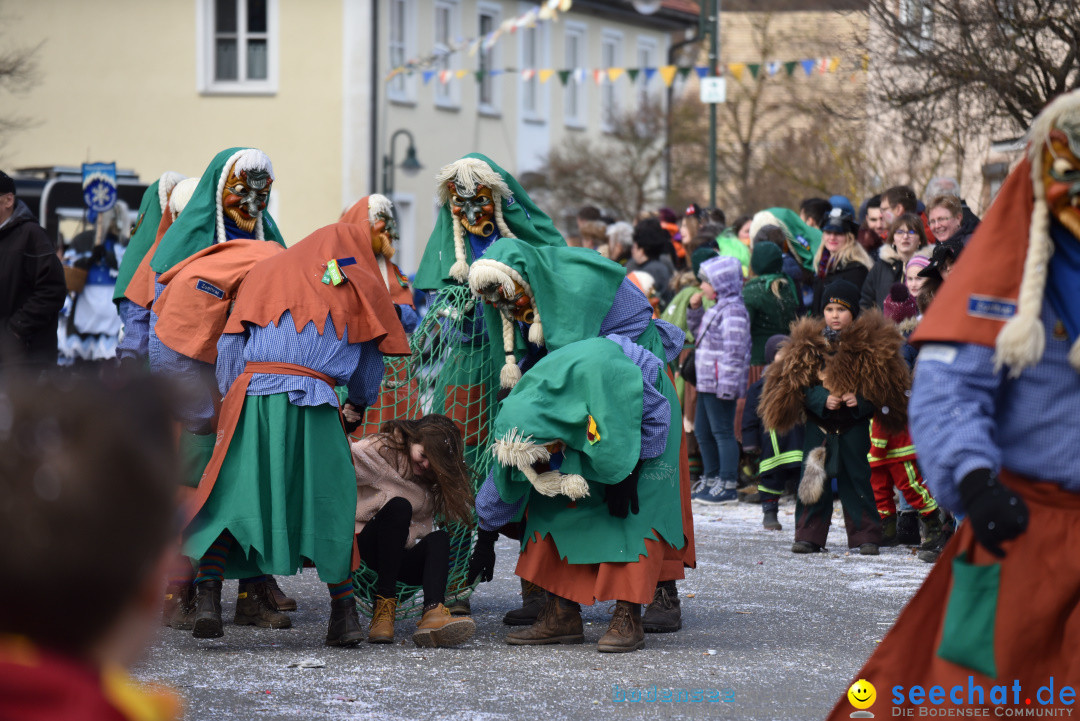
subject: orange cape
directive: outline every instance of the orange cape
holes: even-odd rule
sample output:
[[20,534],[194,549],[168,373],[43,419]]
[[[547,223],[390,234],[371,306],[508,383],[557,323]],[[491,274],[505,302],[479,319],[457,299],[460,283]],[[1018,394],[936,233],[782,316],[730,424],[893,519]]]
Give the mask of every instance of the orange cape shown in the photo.
[[171,209],[167,207],[160,220],[154,242],[136,269],[125,291],[125,297],[137,305],[149,310],[154,303],[156,272],[151,269],[150,263],[165,233],[171,226],[173,222],[173,215]]
[[[402,276],[397,265],[388,259],[385,262],[385,280],[393,303],[400,305],[408,305],[415,308],[411,290],[408,285],[402,286],[398,279]],[[342,215],[338,222],[364,225],[370,229],[369,202],[369,196],[365,196],[348,208]],[[381,271],[377,274],[382,278],[383,274]]]

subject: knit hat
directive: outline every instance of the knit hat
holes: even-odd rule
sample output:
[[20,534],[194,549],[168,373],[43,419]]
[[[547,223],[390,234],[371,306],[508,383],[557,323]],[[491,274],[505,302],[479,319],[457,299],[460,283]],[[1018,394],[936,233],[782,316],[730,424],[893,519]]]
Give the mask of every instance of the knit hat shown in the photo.
[[776,354],[779,350],[781,345],[791,339],[788,335],[777,334],[767,338],[764,348],[764,358],[766,365],[771,364],[775,359]]
[[769,241],[755,246],[752,252],[750,266],[755,275],[759,276],[780,273],[782,270],[783,259],[781,249]]
[[919,310],[915,299],[903,283],[897,282],[892,285],[889,293],[884,302],[884,316],[898,325],[905,320],[918,316]]
[[860,289],[848,281],[841,279],[834,281],[825,287],[822,307],[831,303],[836,303],[848,309],[852,314],[853,318],[857,318],[860,310]]
[[16,194],[16,189],[14,181],[11,177],[4,172],[0,170],[0,194]]
[[909,268],[913,267],[926,268],[930,263],[930,258],[920,255],[916,255],[909,260],[905,267],[905,271]]
[[847,197],[840,195],[833,195],[828,199],[831,205],[834,210],[838,209],[842,210],[843,214],[849,216],[855,216],[854,208],[851,202]]
[[698,278],[701,265],[707,260],[718,255],[719,251],[714,247],[707,246],[696,249],[691,256],[691,264],[694,277]]

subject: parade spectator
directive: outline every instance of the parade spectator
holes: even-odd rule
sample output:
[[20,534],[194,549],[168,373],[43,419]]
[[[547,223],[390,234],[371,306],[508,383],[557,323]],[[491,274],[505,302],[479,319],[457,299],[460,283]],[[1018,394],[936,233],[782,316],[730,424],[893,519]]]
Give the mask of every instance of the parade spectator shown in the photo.
[[807,198],[800,203],[799,210],[799,216],[801,220],[811,227],[821,229],[827,217],[832,209],[832,205],[827,199],[821,198]]
[[943,176],[934,178],[929,181],[923,196],[924,199],[933,199],[941,195],[950,195],[955,197],[960,201],[962,216],[962,226],[973,231],[980,221],[962,197],[959,184],[954,178]]
[[882,245],[888,232],[889,224],[885,221],[881,207],[881,194],[873,196],[866,201],[865,214],[860,228],[859,241],[872,257]]
[[918,200],[910,186],[902,185],[890,187],[881,194],[880,205],[883,217],[886,223],[890,225],[904,213],[918,213]]
[[952,195],[940,195],[931,199],[926,208],[929,226],[938,243],[956,238],[965,246],[973,234],[978,223],[977,219],[971,220],[965,218],[960,199]]
[[[750,361],[751,338],[749,317],[741,296],[742,284],[741,267],[736,259],[723,256],[705,261],[700,268],[704,281],[700,291],[691,297],[687,317],[689,329],[696,339],[695,365],[698,396],[695,417],[695,434],[702,452],[705,487],[695,495],[695,499],[716,503],[737,499],[739,449],[735,436],[734,425],[737,401],[745,395]],[[715,295],[716,305],[707,311],[703,309],[702,298]]]
[[435,529],[435,522],[454,522],[469,527],[473,526],[470,472],[464,461],[464,446],[460,431],[449,417],[432,413],[417,420],[391,420],[384,424],[378,433],[353,442],[351,446],[357,481],[356,540],[361,559],[378,574],[371,603],[373,610],[367,642],[393,644],[398,582],[423,586],[424,598],[423,615],[413,636],[414,643],[422,648],[456,646],[471,637],[476,629],[471,617],[452,617],[444,603],[450,563],[450,537],[446,529]]
[[804,286],[808,285],[810,281],[809,273],[801,266],[796,256],[791,252],[787,237],[781,227],[773,225],[765,225],[758,230],[754,237],[753,243],[754,247],[761,243],[768,242],[780,248],[782,252],[782,271],[793,283],[799,303],[798,314],[802,313],[804,309],[802,299]]
[[882,308],[893,284],[904,281],[906,264],[915,254],[921,252],[926,255],[925,249],[927,245],[921,221],[915,214],[903,214],[892,223],[888,236],[888,242],[880,248],[879,257],[863,283],[860,304],[862,308]]
[[[67,378],[60,382],[35,383],[11,371],[0,385],[0,405],[4,410],[0,436],[0,538],[0,573],[7,591],[0,595],[0,719],[79,719],[87,721],[120,721],[180,719],[179,698],[131,680],[126,670],[139,659],[157,627],[166,569],[175,552],[177,463],[161,392],[143,381],[121,390],[105,389],[89,381]],[[69,594],[55,592],[56,579],[88,590],[74,607]]]
[[600,217],[593,219],[584,219],[579,216],[578,221],[578,225],[582,247],[590,248],[598,251],[607,241],[606,231],[608,226]]
[[598,249],[601,255],[624,265],[629,261],[633,239],[633,226],[625,221],[619,221],[606,226],[606,243]]
[[731,227],[738,239],[749,248],[752,243],[751,224],[753,219],[753,215],[744,215],[736,218]]
[[742,289],[742,295],[749,318],[752,342],[750,363],[749,382],[754,384],[761,376],[765,363],[765,344],[771,336],[785,334],[797,316],[800,303],[793,283],[789,277],[783,273],[783,254],[778,246],[769,241],[754,245],[751,261],[752,276]]
[[920,275],[921,270],[927,267],[930,262],[930,258],[921,255],[917,255],[909,260],[905,268],[905,283],[910,293],[917,299],[925,283],[926,279]]
[[666,291],[675,269],[668,253],[670,237],[657,218],[648,218],[638,222],[634,228],[630,260],[626,265],[627,271],[643,270],[652,276],[657,287]]
[[955,237],[935,245],[928,265],[919,271],[919,276],[926,279],[919,293],[918,302],[921,308],[927,306],[941,287],[964,248],[963,241],[959,238]]
[[687,208],[681,221],[679,233],[681,241],[686,249],[688,254],[692,254],[693,250],[689,247],[692,242],[697,236],[702,224],[702,210],[697,203],[691,203]]
[[33,368],[42,369],[55,365],[57,357],[57,321],[67,293],[63,270],[49,237],[37,222],[24,202],[17,198],[14,180],[0,170],[0,294],[0,365],[25,364]]
[[824,296],[825,287],[837,280],[844,280],[852,284],[857,288],[861,288],[873,264],[867,252],[855,241],[856,226],[850,217],[839,215],[830,215],[822,231],[822,241],[813,258],[813,267],[815,271],[811,312],[816,317],[821,317],[825,305]]

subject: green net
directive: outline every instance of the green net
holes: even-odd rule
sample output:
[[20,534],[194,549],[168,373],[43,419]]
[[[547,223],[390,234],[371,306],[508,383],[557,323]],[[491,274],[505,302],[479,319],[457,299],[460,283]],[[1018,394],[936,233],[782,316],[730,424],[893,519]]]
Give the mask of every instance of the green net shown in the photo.
[[[489,471],[492,457],[487,451],[493,415],[499,384],[499,368],[492,358],[483,309],[466,286],[451,286],[439,292],[410,341],[412,355],[402,358],[388,358],[379,400],[367,412],[364,425],[354,433],[354,438],[375,433],[385,421],[402,418],[413,419],[431,413],[442,413],[453,419],[463,434],[466,448],[466,461],[473,471],[474,493]],[[474,539],[470,529],[458,523],[442,523],[441,527],[450,535],[450,566],[446,596],[447,604],[468,598],[474,588],[467,584],[468,563]],[[364,564],[352,575],[357,602],[362,612],[371,616],[376,578],[375,572]],[[418,615],[422,609],[420,587],[398,582],[398,618]]]

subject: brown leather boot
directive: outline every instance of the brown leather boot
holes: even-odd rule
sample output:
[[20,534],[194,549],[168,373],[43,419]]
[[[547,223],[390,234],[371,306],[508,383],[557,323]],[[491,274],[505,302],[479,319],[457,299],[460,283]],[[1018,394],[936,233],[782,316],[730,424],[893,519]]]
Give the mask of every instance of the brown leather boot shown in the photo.
[[268,575],[266,578],[266,583],[267,599],[272,609],[279,611],[294,611],[298,608],[295,599],[287,596],[281,589],[274,576]]
[[439,603],[433,607],[425,610],[416,631],[413,635],[413,641],[419,647],[425,648],[448,647],[459,645],[471,638],[475,631],[475,624],[469,616],[453,616],[443,604]]
[[196,587],[196,609],[192,632],[194,638],[218,638],[224,636],[221,614],[221,595],[222,581],[210,579],[198,583]]
[[179,630],[192,630],[194,624],[195,610],[195,589],[193,583],[189,582],[181,585],[170,584],[166,589],[162,618],[162,625]]
[[325,645],[339,647],[352,647],[362,643],[364,636],[357,612],[355,598],[351,595],[345,598],[331,601],[331,611]]
[[281,629],[291,628],[291,620],[289,616],[273,609],[270,605],[265,583],[240,583],[235,609],[234,621],[235,625],[253,625],[264,628]]
[[584,642],[583,628],[579,604],[552,594],[546,594],[546,601],[540,611],[535,623],[527,628],[515,631],[507,635],[506,642],[511,645],[575,644]]
[[536,622],[538,616],[546,601],[545,591],[539,586],[521,578],[522,607],[507,612],[502,620],[504,624],[514,626],[529,626]]
[[677,588],[674,581],[669,581],[657,585],[652,602],[645,609],[642,616],[642,628],[647,633],[666,633],[681,630],[681,611]]
[[392,643],[394,639],[394,625],[396,613],[397,598],[388,598],[377,596],[374,606],[367,639],[369,643]]
[[641,605],[624,601],[617,601],[608,631],[601,638],[598,643],[598,651],[603,652],[619,653],[636,651],[644,648],[644,632],[641,620]]

